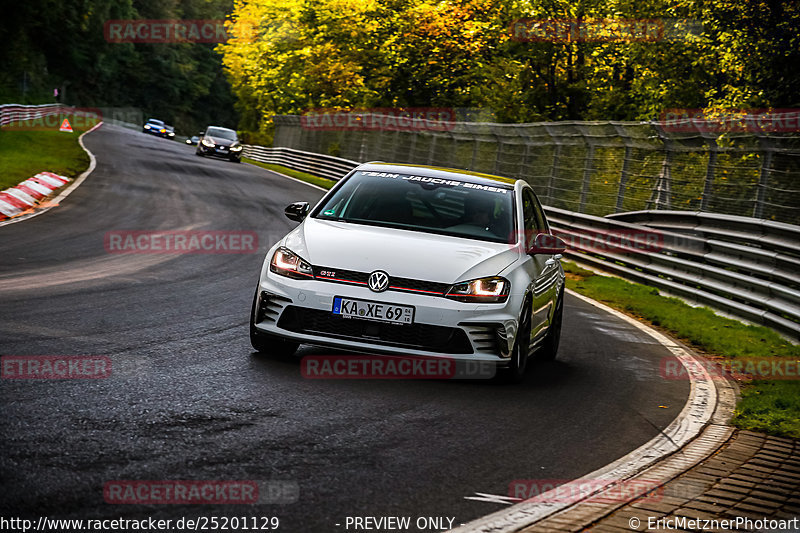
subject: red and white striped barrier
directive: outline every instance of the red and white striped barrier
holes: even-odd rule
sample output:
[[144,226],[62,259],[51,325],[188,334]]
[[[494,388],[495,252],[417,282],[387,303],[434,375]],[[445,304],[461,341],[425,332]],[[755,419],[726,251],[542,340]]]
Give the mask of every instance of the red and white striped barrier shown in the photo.
[[30,105],[8,104],[4,104],[0,106],[0,127],[16,122],[21,122],[40,119],[47,116],[60,114],[72,108],[58,104]]
[[0,192],[0,221],[18,216],[33,211],[39,201],[51,195],[58,189],[70,182],[70,178],[49,172],[42,172],[22,182],[16,186]]

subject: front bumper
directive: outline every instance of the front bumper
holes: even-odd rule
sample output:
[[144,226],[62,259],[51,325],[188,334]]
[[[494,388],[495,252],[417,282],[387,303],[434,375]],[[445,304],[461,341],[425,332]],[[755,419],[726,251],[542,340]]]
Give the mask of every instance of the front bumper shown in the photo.
[[[469,361],[487,361],[502,366],[508,363],[515,336],[521,299],[511,295],[505,304],[475,304],[459,302],[440,297],[390,291],[375,293],[365,287],[333,283],[320,280],[293,280],[268,271],[259,284],[257,309],[254,326],[259,331],[303,343],[314,344],[361,352],[440,357]],[[333,300],[337,296],[394,304],[410,305],[415,308],[414,325],[396,325],[357,319],[345,319],[332,314]]]
[[198,145],[199,149],[204,155],[215,156],[224,158],[229,159],[241,159],[242,150],[233,151],[227,148],[223,148],[217,147],[212,148],[199,143]]

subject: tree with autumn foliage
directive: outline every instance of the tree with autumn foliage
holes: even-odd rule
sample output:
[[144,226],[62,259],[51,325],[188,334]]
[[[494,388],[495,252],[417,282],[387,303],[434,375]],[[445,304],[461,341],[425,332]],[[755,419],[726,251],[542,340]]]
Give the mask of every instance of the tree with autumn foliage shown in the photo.
[[[238,102],[243,129],[267,131],[274,114],[300,114],[316,108],[339,109],[403,106],[415,107],[444,106],[489,109],[498,121],[650,119],[671,108],[738,107],[788,107],[800,104],[800,71],[791,65],[800,63],[800,5],[792,0],[460,0],[449,1],[397,0],[236,0],[230,22],[238,37],[218,47]],[[570,20],[655,20],[664,25],[665,38],[652,42],[631,39],[526,41],[512,38],[511,22],[524,18]],[[674,26],[688,23],[697,31],[675,31]]]

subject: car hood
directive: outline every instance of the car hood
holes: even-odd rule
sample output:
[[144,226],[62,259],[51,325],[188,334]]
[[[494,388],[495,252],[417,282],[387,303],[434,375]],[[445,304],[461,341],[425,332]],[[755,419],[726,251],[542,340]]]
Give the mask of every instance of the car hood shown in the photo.
[[288,234],[282,244],[316,266],[368,272],[383,270],[392,276],[444,283],[453,283],[483,277],[497,275],[520,256],[513,245],[475,240],[413,231],[307,218],[303,223]]

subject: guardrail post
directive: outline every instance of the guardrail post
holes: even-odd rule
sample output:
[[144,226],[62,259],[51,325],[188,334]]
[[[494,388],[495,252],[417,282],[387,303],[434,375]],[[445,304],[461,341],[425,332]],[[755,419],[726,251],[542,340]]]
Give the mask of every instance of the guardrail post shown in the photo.
[[713,147],[709,145],[709,159],[705,179],[704,187],[701,199],[700,211],[708,211],[710,202],[712,198],[713,188],[713,183],[716,165],[717,163],[717,155],[716,142]]
[[472,151],[471,162],[469,168],[469,170],[474,171],[477,159],[477,155],[479,143],[479,139],[475,138],[474,139]]
[[494,165],[493,174],[498,175],[500,172],[500,160],[502,152],[503,147],[503,143],[499,135],[495,132],[492,133],[495,139],[495,160]]
[[428,156],[428,165],[433,165],[435,160],[436,141],[437,137],[435,134],[430,134],[430,146]]
[[613,125],[620,138],[622,138],[625,145],[625,151],[622,165],[615,209],[617,213],[623,211],[624,200],[629,173],[629,165],[632,154],[632,149],[630,135],[625,131],[623,126],[615,123]]
[[528,163],[530,155],[530,150],[532,142],[529,135],[525,134],[527,139],[525,143],[524,153],[521,161],[519,167],[518,175],[520,179],[524,179],[530,184],[530,177],[528,171]]
[[553,158],[550,175],[548,182],[546,196],[548,205],[552,205],[553,201],[553,194],[554,182],[557,176],[558,166],[560,163],[560,158],[562,145],[559,143],[554,146]]
[[585,143],[587,147],[586,155],[584,161],[584,171],[579,204],[578,212],[583,213],[585,212],[585,206],[587,198],[594,166],[595,142],[588,137],[583,127],[579,127]]
[[365,158],[366,144],[366,133],[362,131],[361,135],[359,153],[357,160],[362,162],[366,160]]
[[624,199],[629,172],[629,163],[632,150],[630,146],[626,144],[621,172],[615,209],[616,213],[623,211]]
[[406,162],[414,164],[420,163],[416,160],[415,155],[417,139],[420,136],[415,134],[411,138],[411,142],[409,146],[408,156]]
[[653,123],[654,128],[663,144],[664,154],[661,171],[658,177],[650,199],[647,203],[648,210],[651,205],[656,209],[671,209],[671,171],[673,151],[672,141],[666,134],[662,127],[658,123]]
[[769,178],[772,171],[771,169],[773,156],[773,150],[769,149],[762,153],[763,157],[759,181],[757,188],[754,208],[753,217],[759,219],[764,218],[764,206],[766,190],[768,185]]
[[400,138],[401,140],[401,132],[399,129],[395,132],[394,147],[393,162],[400,162],[399,153],[401,145]]

